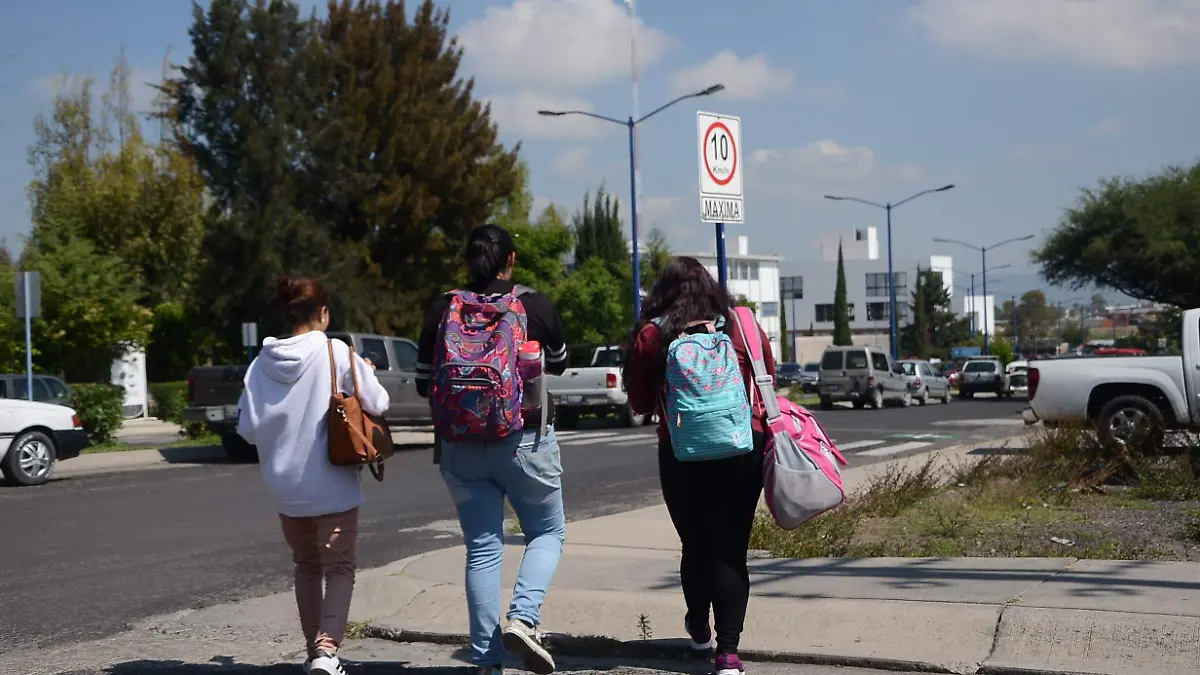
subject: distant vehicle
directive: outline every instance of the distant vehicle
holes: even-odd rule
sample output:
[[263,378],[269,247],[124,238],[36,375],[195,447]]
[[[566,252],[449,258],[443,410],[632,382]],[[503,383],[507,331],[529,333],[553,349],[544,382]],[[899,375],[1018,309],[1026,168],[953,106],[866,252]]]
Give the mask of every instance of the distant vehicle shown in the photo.
[[547,389],[554,405],[555,427],[562,429],[572,429],[577,425],[580,415],[590,413],[605,415],[614,414],[622,425],[629,427],[641,426],[652,421],[653,415],[636,415],[630,406],[621,375],[621,368],[625,349],[620,345],[599,346],[594,350],[589,367],[569,368],[560,376],[547,376]]
[[978,393],[994,393],[1000,398],[1007,398],[1011,396],[1010,381],[1004,367],[998,359],[990,358],[980,358],[967,361],[962,370],[962,378],[959,385],[959,395],[964,398],[971,398]]
[[1056,359],[1040,363],[1029,369],[1029,407],[1022,414],[1029,425],[1039,421],[1056,424],[1074,420],[1087,420],[1095,424],[1101,437],[1106,441],[1126,445],[1142,438],[1160,446],[1166,429],[1200,430],[1200,309],[1189,309],[1183,313],[1181,330],[1183,354],[1179,356],[1114,356],[1102,359]]
[[832,346],[825,349],[821,362],[819,393],[821,409],[831,410],[835,401],[850,401],[857,410],[867,406],[877,410],[890,403],[906,407],[911,404],[912,396],[901,370],[886,351],[875,347],[857,346]]
[[1091,350],[1091,354],[1098,356],[1147,356],[1147,351],[1137,348],[1101,347]]
[[802,388],[805,393],[814,393],[819,390],[820,366],[820,362],[809,362],[804,364],[803,370],[801,374]]
[[921,405],[925,405],[931,399],[941,400],[944,404],[949,404],[952,398],[950,385],[948,379],[937,372],[932,364],[923,360],[903,360],[898,363],[902,370],[911,395]]
[[[376,367],[376,375],[381,385],[389,392],[390,405],[384,419],[393,424],[425,425],[432,422],[428,401],[416,393],[417,346],[413,341],[403,338],[370,334],[330,332],[328,337],[343,341],[364,358],[369,358]],[[247,366],[210,366],[193,368],[188,377],[188,406],[181,414],[186,421],[204,423],[221,438],[226,455],[237,461],[257,461],[257,450],[236,433],[239,400],[243,389]]]
[[9,482],[24,486],[43,484],[51,478],[58,462],[76,457],[90,444],[76,410],[69,407],[41,402],[13,399],[0,400],[0,439],[7,443],[0,443],[0,471]]
[[[33,377],[33,401],[69,406],[71,402],[71,392],[68,386],[56,377],[36,374]],[[20,399],[27,400],[28,381],[26,374],[0,374],[0,398]]]
[[804,371],[800,364],[788,362],[790,363],[780,363],[776,365],[775,379],[778,387],[791,387],[803,384],[803,375]]
[[1009,378],[1010,384],[1010,390],[1015,395],[1020,395],[1027,394],[1027,375],[1029,367],[1029,361],[1020,360],[1009,363],[1006,367],[1006,372]]

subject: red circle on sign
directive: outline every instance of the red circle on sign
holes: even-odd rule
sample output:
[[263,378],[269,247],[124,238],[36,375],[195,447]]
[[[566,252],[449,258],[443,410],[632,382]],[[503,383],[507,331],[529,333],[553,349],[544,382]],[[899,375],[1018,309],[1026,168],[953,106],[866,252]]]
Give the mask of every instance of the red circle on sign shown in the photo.
[[[731,182],[736,174],[738,161],[738,150],[734,139],[728,127],[723,122],[717,121],[711,124],[706,131],[703,143],[705,148],[704,155],[704,163],[706,171],[712,180],[718,185],[724,186]],[[721,179],[715,176],[709,164],[707,153],[707,146],[710,135],[718,128],[724,131],[729,140],[733,156],[733,163],[728,177]]]

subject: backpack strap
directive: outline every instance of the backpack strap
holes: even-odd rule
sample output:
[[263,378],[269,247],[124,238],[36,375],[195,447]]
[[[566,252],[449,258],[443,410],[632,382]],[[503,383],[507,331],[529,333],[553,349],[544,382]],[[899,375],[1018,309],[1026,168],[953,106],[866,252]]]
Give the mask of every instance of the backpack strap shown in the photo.
[[781,414],[773,387],[773,378],[766,373],[764,354],[764,348],[755,318],[751,309],[747,307],[735,307],[734,317],[737,322],[751,362],[754,379],[763,401],[767,416],[768,423],[779,418]]

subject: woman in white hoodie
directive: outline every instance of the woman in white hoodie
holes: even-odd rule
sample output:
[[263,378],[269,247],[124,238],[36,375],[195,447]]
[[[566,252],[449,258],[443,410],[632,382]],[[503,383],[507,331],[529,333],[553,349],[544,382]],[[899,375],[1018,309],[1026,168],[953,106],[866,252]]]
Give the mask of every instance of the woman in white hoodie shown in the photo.
[[[361,485],[361,467],[333,465],[329,462],[327,416],[332,389],[329,340],[324,333],[329,323],[329,294],[319,282],[309,279],[284,277],[277,286],[277,301],[292,331],[290,338],[265,338],[261,352],[248,369],[239,408],[238,433],[257,448],[262,472],[280,515],[284,537],[294,553],[296,599],[308,653],[304,672],[325,675],[345,675],[336,654],[344,635],[355,578],[358,510],[365,500]],[[390,398],[375,376],[373,365],[356,354],[341,340],[332,340],[333,367],[341,392],[350,394],[356,388],[351,376],[351,359],[356,360],[357,388],[363,409],[375,415],[387,411]]]

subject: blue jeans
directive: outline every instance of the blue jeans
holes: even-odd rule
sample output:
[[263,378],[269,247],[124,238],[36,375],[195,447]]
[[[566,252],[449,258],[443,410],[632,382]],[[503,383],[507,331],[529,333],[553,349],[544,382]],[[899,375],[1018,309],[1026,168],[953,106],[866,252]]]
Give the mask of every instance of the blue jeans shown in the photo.
[[543,600],[561,557],[565,531],[565,518],[561,490],[561,456],[553,428],[539,439],[536,429],[495,442],[475,443],[442,441],[441,471],[456,506],[466,548],[466,589],[474,664],[481,666],[501,665],[504,659],[500,622],[501,570],[504,551],[504,500],[506,495],[520,522],[526,545],[507,618],[520,620],[531,626],[538,627]]

